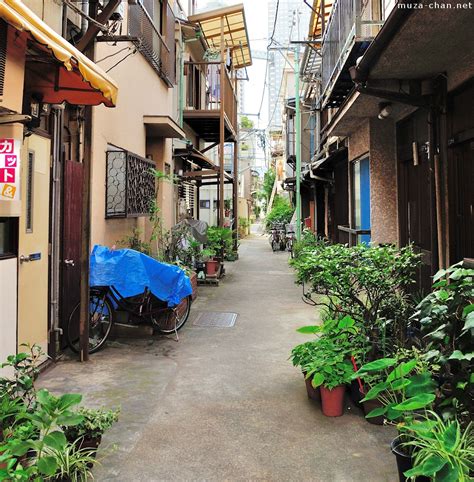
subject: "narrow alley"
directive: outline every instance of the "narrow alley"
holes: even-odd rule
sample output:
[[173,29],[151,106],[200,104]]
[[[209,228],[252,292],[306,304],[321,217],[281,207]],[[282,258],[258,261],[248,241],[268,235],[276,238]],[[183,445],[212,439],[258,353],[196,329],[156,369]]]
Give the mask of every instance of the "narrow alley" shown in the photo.
[[[91,356],[91,363],[79,364],[75,359],[61,363],[41,377],[40,383],[55,393],[82,392],[88,406],[121,407],[120,421],[105,435],[101,448],[105,463],[95,469],[95,480],[144,481],[173,480],[259,480],[372,481],[396,481],[397,475],[389,447],[393,432],[390,428],[368,424],[356,408],[350,407],[341,418],[326,418],[315,403],[307,398],[302,376],[287,358],[292,347],[305,338],[294,329],[315,321],[316,310],[301,301],[300,288],[295,283],[287,252],[272,253],[267,237],[255,234],[241,242],[239,262],[228,263],[225,281],[218,287],[200,287],[198,300],[193,304],[190,320],[180,333],[180,342],[161,337],[123,342],[111,341],[104,350]],[[194,324],[197,314],[210,311],[238,313],[235,326],[228,328],[198,326]]]

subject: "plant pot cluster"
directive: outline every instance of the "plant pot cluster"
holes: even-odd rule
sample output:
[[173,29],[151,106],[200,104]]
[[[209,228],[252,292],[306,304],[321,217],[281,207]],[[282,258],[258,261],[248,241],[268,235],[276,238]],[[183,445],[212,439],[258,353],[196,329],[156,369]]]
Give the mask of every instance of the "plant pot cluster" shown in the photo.
[[36,392],[34,384],[39,372],[38,363],[43,355],[39,347],[34,345],[25,352],[10,356],[2,366],[8,366],[15,374],[10,378],[0,378],[0,425],[2,429],[0,436],[0,480],[17,480],[21,481],[40,480],[62,481],[71,480],[88,480],[91,476],[91,471],[96,461],[96,454],[104,433],[118,420],[118,410],[100,410],[78,407],[83,397],[79,394],[65,394],[57,397],[44,388]]
[[400,481],[467,481],[472,479],[474,466],[474,427],[472,423],[474,388],[474,270],[461,262],[435,274],[432,292],[416,303],[410,294],[420,260],[410,247],[399,249],[392,246],[355,246],[329,245],[306,234],[295,249],[296,257],[291,262],[295,268],[298,281],[311,288],[308,297],[313,293],[324,295],[325,319],[321,326],[300,327],[299,332],[314,335],[313,339],[294,347],[291,357],[294,365],[303,369],[309,397],[314,398],[313,390],[319,387],[323,413],[328,416],[340,416],[342,412],[345,384],[356,406],[360,407],[369,423],[395,426],[399,434],[390,446],[398,467]]

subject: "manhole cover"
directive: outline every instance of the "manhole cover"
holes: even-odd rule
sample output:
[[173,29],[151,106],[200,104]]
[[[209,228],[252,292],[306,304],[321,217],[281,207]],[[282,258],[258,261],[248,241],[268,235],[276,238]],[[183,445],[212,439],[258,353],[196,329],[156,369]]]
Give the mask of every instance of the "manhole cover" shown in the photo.
[[197,313],[193,322],[193,325],[199,326],[212,327],[221,327],[225,328],[234,326],[236,320],[238,315],[236,313],[224,312],[201,312]]

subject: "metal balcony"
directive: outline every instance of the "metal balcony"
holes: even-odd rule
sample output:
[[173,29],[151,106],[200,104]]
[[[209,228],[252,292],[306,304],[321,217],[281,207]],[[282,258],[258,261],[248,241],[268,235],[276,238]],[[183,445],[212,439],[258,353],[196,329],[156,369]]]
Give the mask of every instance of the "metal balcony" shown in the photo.
[[349,73],[348,68],[356,64],[357,58],[363,54],[380,29],[384,22],[386,0],[340,0],[336,0],[333,6],[329,20],[322,36],[321,54],[322,58],[321,71],[321,88],[323,105],[327,107],[337,107],[342,103],[353,86]]
[[176,65],[175,42],[175,18],[172,10],[170,6],[166,4],[166,9],[162,13],[161,24],[163,25],[161,34],[150,15],[141,2],[129,6],[128,21],[128,34],[139,51],[163,80],[171,87],[176,83]]

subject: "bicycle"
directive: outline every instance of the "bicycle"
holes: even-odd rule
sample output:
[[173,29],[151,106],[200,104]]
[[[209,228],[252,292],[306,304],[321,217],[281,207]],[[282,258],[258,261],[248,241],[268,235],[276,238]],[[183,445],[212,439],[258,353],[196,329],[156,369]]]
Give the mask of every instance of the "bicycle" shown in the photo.
[[[112,327],[119,315],[126,318],[126,325],[135,325],[145,323],[150,324],[162,334],[170,334],[174,332],[178,338],[177,333],[185,324],[189,316],[192,301],[190,296],[185,297],[179,305],[171,308],[164,302],[156,298],[146,287],[142,294],[133,297],[125,298],[112,286],[95,286],[90,289],[89,306],[89,353],[97,352],[104,346],[111,331]],[[66,331],[66,339],[69,346],[74,352],[79,353],[79,321],[80,303],[78,303],[73,310],[69,318]]]
[[286,224],[285,227],[286,244],[286,248],[289,253],[292,259],[294,255],[293,250],[295,238],[295,234],[294,225],[292,224]]
[[286,249],[285,248],[286,243],[285,238],[285,234],[284,225],[281,223],[273,223],[270,230],[270,236],[269,241],[272,248],[273,252]]

